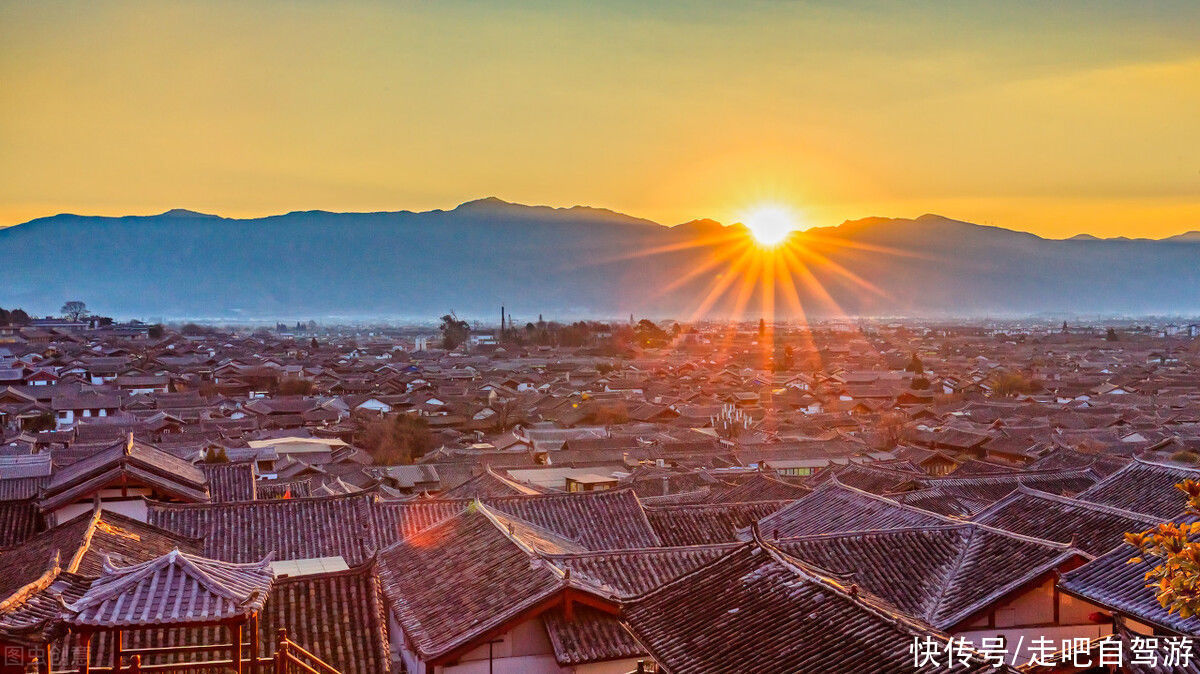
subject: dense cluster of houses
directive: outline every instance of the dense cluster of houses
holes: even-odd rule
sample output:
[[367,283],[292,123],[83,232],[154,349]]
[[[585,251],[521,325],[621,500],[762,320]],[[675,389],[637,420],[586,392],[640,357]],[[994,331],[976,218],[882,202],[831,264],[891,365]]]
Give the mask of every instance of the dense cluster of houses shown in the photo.
[[[428,333],[328,329],[316,335],[214,330],[191,335],[48,327],[0,334],[0,636],[7,671],[118,671],[219,657],[215,671],[266,671],[288,647],[334,672],[887,672],[1084,671],[1079,645],[1125,649],[1200,633],[1200,619],[1170,614],[1157,602],[1122,535],[1183,516],[1186,502],[1174,484],[1200,477],[1200,342],[1174,332],[1147,329],[1112,331],[1017,323],[1002,326],[848,323],[808,328],[721,324],[675,330],[667,346],[612,348],[605,333],[578,347],[544,346],[500,337],[440,350]],[[384,465],[361,439],[373,424],[403,416],[418,420],[429,451],[402,465]],[[1200,672],[1200,652],[1190,664],[1144,671]]]

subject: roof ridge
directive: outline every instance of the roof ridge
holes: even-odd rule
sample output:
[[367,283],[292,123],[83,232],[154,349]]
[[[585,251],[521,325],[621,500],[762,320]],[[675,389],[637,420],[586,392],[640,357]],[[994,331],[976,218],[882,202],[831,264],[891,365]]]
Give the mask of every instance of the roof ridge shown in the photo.
[[762,504],[789,504],[794,502],[799,499],[772,499],[761,501],[744,501],[709,503],[686,503],[682,504],[674,503],[663,504],[661,505],[653,503],[647,504],[642,504],[644,508],[657,511],[672,510],[722,508],[733,506],[756,506]]
[[[927,510],[908,504],[899,502],[880,494],[875,494],[840,482],[838,485],[841,489],[847,490],[879,502],[884,502],[906,510],[912,511],[951,523],[959,523],[961,521],[942,514]],[[895,492],[897,495],[911,492]],[[806,498],[813,494],[809,494],[801,498]]]
[[544,553],[543,556],[549,559],[590,557],[588,558],[609,557],[623,555],[643,555],[669,553],[691,553],[709,550],[716,551],[735,548],[745,543],[741,541],[699,544],[679,546],[669,546],[638,548],[592,550],[570,553]]
[[622,604],[632,603],[651,596],[690,577],[719,563],[723,560],[743,550],[753,547],[760,547],[752,540],[736,544],[724,554],[718,556],[671,580],[643,592],[625,597],[621,600]]
[[542,554],[537,549],[520,538],[512,528],[508,520],[513,520],[540,533],[584,548],[579,542],[558,533],[517,516],[499,510],[487,505],[476,499],[473,505],[474,509],[482,514],[510,541],[531,556],[541,558]]
[[27,599],[34,594],[41,591],[52,584],[62,572],[61,563],[61,551],[56,549],[49,558],[50,564],[40,576],[29,583],[19,588],[10,595],[0,600],[0,610],[5,612],[14,605]]
[[[199,510],[212,509],[216,507],[227,508],[238,507],[243,508],[256,506],[283,507],[292,504],[318,501],[349,500],[357,497],[376,496],[375,487],[345,494],[339,494],[312,496],[298,496],[286,499],[269,498],[239,501],[227,501],[215,503],[190,503],[161,501],[156,499],[144,498],[148,507],[159,508],[166,510]],[[281,481],[280,484],[291,484],[298,481]],[[391,501],[395,503],[405,503],[409,501]],[[450,499],[454,500],[469,500],[467,499]]]
[[757,539],[756,533],[756,543],[776,561],[789,570],[803,576],[843,597],[846,601],[850,602],[900,630],[912,634],[917,633],[928,634],[949,642],[949,638],[929,622],[917,619],[892,606],[885,600],[868,592],[862,593],[849,591],[837,580],[822,575],[816,571],[806,569],[803,561],[795,558],[767,542]]
[[[1094,557],[1069,545],[1057,555],[1043,564],[1032,568],[1022,575],[1014,578],[988,594],[978,599],[971,605],[960,609],[949,616],[955,620],[960,620],[968,616],[974,607],[987,604],[1029,581],[1048,569],[1052,569],[1071,557],[1077,555],[1084,557],[1090,561]],[[953,621],[947,624],[952,625]]]
[[846,530],[842,531],[807,534],[776,539],[774,543],[784,543],[797,541],[816,540],[850,537],[856,538],[868,535],[897,534],[911,532],[923,532],[956,530],[974,524],[970,522],[961,522],[930,525],[918,525],[872,529]]
[[539,495],[543,493],[503,475],[500,474],[493,470],[490,464],[484,464],[485,471],[474,479],[482,478],[485,475],[489,475],[507,485],[523,493],[521,495],[531,496],[535,495]]
[[940,589],[937,594],[937,598],[927,615],[928,621],[932,624],[939,613],[943,604],[947,599],[948,591],[951,585],[951,581],[955,577],[965,561],[974,542],[978,529],[972,528],[968,530],[967,538],[960,551],[955,557],[954,562],[946,568],[938,585]]
[[73,573],[77,572],[84,556],[90,547],[92,539],[102,516],[103,511],[98,500],[94,506],[90,520],[84,532],[83,539],[65,570]]
[[1032,497],[1054,501],[1075,507],[1120,515],[1154,524],[1161,523],[1160,519],[1149,515],[1105,504],[1082,500],[1078,498],[1047,492],[1023,485],[976,515],[971,521],[974,521],[997,505],[1008,500],[1019,492]]
[[1147,465],[1177,470],[1194,473],[1200,473],[1200,467],[1192,468],[1176,464],[1149,460],[1139,456],[1135,455],[1127,466],[1131,466],[1139,463]]
[[[1073,547],[1071,543],[1064,543],[1019,533],[978,522],[969,521],[964,523],[974,527],[979,530],[1011,538],[1063,549],[1070,549]],[[1090,558],[1092,556],[1082,553]]]
[[174,566],[189,574],[209,592],[231,600],[242,599],[240,595],[202,567],[197,561],[202,560],[204,564],[235,569],[270,569],[269,563],[274,553],[269,553],[261,562],[241,563],[226,562],[199,557],[194,557],[176,548],[170,552],[145,562],[122,567],[115,566],[106,554],[103,559],[103,574],[86,594],[92,594],[92,588],[97,590],[94,596],[82,596],[69,608],[77,613],[93,604],[102,602],[126,591],[130,585],[136,584],[169,566]]

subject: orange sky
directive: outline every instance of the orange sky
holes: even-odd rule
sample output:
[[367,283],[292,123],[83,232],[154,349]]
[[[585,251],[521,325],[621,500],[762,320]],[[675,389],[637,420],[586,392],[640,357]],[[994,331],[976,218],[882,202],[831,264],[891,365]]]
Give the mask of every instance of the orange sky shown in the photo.
[[912,217],[926,212],[1060,237],[1086,232],[1102,236],[1165,236],[1200,227],[1200,7],[1194,3],[1020,2],[989,3],[645,2],[433,3],[399,2],[15,2],[0,0],[0,226],[54,213],[143,214],[181,207],[237,217],[301,210],[425,210],[490,195],[524,203],[602,206],[671,224],[705,216],[729,222],[761,200],[787,203],[814,226],[872,215]]

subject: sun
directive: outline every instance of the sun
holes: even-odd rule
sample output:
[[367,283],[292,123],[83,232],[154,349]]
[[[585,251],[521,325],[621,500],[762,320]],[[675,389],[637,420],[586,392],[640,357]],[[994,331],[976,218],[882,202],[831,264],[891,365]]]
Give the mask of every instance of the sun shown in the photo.
[[740,221],[747,227],[757,243],[762,246],[773,247],[783,243],[791,232],[799,228],[796,217],[790,209],[780,204],[761,204],[743,213]]

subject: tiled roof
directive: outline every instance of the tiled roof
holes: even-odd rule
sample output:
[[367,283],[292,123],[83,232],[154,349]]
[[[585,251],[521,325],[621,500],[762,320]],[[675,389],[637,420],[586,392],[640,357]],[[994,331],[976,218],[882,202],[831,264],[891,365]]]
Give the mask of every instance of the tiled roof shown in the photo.
[[262,655],[269,655],[273,648],[275,629],[286,628],[291,639],[346,674],[354,672],[388,672],[390,664],[387,611],[383,601],[375,563],[367,563],[345,571],[278,579],[275,584],[260,618]]
[[297,498],[311,496],[311,480],[306,478],[301,480],[284,482],[276,481],[265,482],[256,486],[256,498],[261,499],[280,499],[286,495],[290,498]]
[[[868,597],[855,594],[771,548],[752,542],[738,547],[714,561],[625,605],[626,624],[657,662],[672,672],[732,673],[737,672],[888,672],[892,674],[945,671],[936,666],[916,667],[910,649],[915,637],[945,643],[946,637]],[[996,672],[978,653],[970,653],[968,664],[955,672]]]
[[49,477],[23,477],[0,480],[0,501],[20,500],[32,498],[38,494],[42,486],[48,482]]
[[548,559],[565,572],[568,568],[573,576],[610,591],[620,597],[629,597],[645,593],[714,560],[730,550],[738,544],[711,545],[582,553],[553,556]]
[[952,475],[961,477],[992,474],[1003,474],[1019,472],[1018,468],[989,462],[972,458],[963,462],[952,471]]
[[209,497],[205,475],[200,469],[161,450],[135,440],[131,435],[125,439],[56,471],[44,488],[40,501],[43,511],[52,510],[91,494],[117,479],[125,478],[137,483],[144,483],[171,495],[192,502],[205,502]]
[[454,487],[439,494],[439,498],[451,499],[460,498],[490,498],[507,496],[536,495],[539,491],[498,474],[489,466],[485,466],[484,472]]
[[1174,486],[1186,479],[1200,480],[1200,469],[1135,460],[1077,496],[1082,500],[1155,516],[1162,519],[1170,519],[1182,513],[1186,507],[1186,496]]
[[863,465],[852,463],[818,473],[813,479],[813,483],[823,483],[831,477],[836,477],[837,481],[864,491],[875,493],[883,493],[892,491],[899,485],[924,474]]
[[576,605],[572,618],[568,621],[562,608],[553,609],[543,614],[543,622],[558,664],[565,668],[589,663],[645,656],[647,652],[625,628],[617,617],[584,605]]
[[831,481],[823,484],[811,494],[760,520],[759,527],[764,534],[772,538],[785,538],[815,534],[954,524],[956,520],[914,507],[900,504],[886,498]]
[[[661,542],[648,521],[639,501],[630,489],[576,493],[502,497],[482,499],[485,504],[499,511],[533,523],[592,550],[638,548],[659,546]],[[463,499],[418,499],[404,502],[380,502],[375,509],[381,542],[385,545],[422,530],[460,512],[471,501]]]
[[1078,551],[1066,545],[1017,535],[972,524],[947,525],[821,535],[778,541],[774,544],[787,553],[823,570],[853,578],[853,582],[908,614],[940,629],[949,630],[1032,579],[1050,572],[1067,561],[1083,557]]
[[1128,563],[1138,552],[1130,546],[1120,546],[1086,564],[1063,575],[1059,585],[1066,591],[1100,605],[1127,615],[1141,622],[1159,626],[1173,632],[1184,634],[1200,635],[1200,617],[1181,618],[1177,613],[1170,614],[1157,600],[1154,590],[1147,587],[1145,575],[1154,565],[1148,562]]
[[100,510],[84,513],[64,523],[36,535],[16,546],[0,551],[0,567],[9,571],[0,575],[0,602],[44,572],[48,560],[57,556],[63,571],[93,576],[99,575],[105,555],[119,564],[132,564],[150,560],[177,548],[190,552],[198,552],[199,542],[181,537],[117,513]]
[[249,501],[257,498],[255,464],[250,462],[199,464],[207,479],[212,502],[228,502]]
[[61,571],[61,569],[51,569],[45,578],[45,582],[32,587],[21,596],[7,598],[0,609],[0,638],[17,643],[45,643],[61,637],[65,631],[59,619],[62,611],[61,600],[70,603],[82,596],[90,585],[93,578]]
[[339,496],[262,500],[236,503],[194,504],[149,503],[147,517],[149,523],[185,536],[203,540],[204,556],[231,562],[257,561],[272,553],[277,560],[286,560],[341,556],[351,565],[360,564],[381,547],[376,540],[373,513],[373,494],[359,493]]
[[737,541],[737,531],[745,528],[785,506],[792,501],[762,501],[747,503],[728,503],[670,506],[645,506],[646,515],[664,545],[673,546],[683,546],[733,542]]
[[914,480],[911,484],[917,488],[934,489],[941,493],[959,498],[990,503],[1001,499],[1018,487],[1023,486],[1054,494],[1078,494],[1098,482],[1099,475],[1086,468],[1078,469],[1043,471],[1023,471],[1018,473],[982,475],[963,477],[956,477],[952,474],[946,477],[930,477]]
[[129,566],[115,567],[106,562],[99,578],[95,580],[84,595],[64,608],[64,618],[71,624],[107,627],[207,623],[247,614],[261,609],[266,600],[274,578],[268,560],[246,564],[227,563],[191,555],[175,550],[160,557]]
[[[289,638],[346,674],[360,672],[381,673],[390,671],[390,663],[387,614],[379,587],[375,564],[370,562],[348,570],[276,579],[260,615],[260,656],[267,657],[273,653],[277,628],[287,628]],[[229,641],[229,632],[225,627],[204,626],[177,628],[147,628],[125,632],[124,645],[128,648],[216,644]],[[111,643],[107,633],[101,632],[92,639],[92,663],[108,663],[111,659]],[[74,640],[68,639],[58,661],[65,670],[73,655]],[[184,655],[184,661],[210,657],[210,653]],[[153,656],[143,657],[144,664],[166,661]],[[70,574],[62,574],[67,581],[76,578]]]
[[1047,454],[1036,461],[1028,465],[1029,469],[1043,470],[1063,468],[1078,468],[1087,467],[1102,476],[1107,476],[1129,463],[1130,459],[1126,457],[1107,454],[1090,454],[1064,448],[1060,448]]
[[758,473],[756,473],[731,486],[712,485],[702,500],[707,503],[742,503],[756,501],[766,501],[798,499],[811,492],[810,488],[792,484]]
[[508,521],[497,518],[490,507],[476,502],[474,506],[436,525],[407,538],[381,552],[379,557],[381,585],[412,647],[427,661],[445,655],[506,622],[551,600],[567,586],[566,574],[536,556],[536,547],[521,533],[508,528]]
[[21,500],[0,501],[0,548],[16,544],[26,540],[41,528],[42,524],[41,512],[33,498]]
[[1154,517],[1075,499],[1045,493],[1021,487],[976,516],[973,521],[1021,534],[1074,545],[1092,555],[1101,555],[1123,543],[1123,533],[1146,530],[1159,522]]
[[967,518],[990,505],[992,501],[983,501],[962,496],[956,496],[948,494],[937,488],[928,488],[905,492],[887,494],[888,498],[898,503],[915,507],[935,513],[951,517]]

